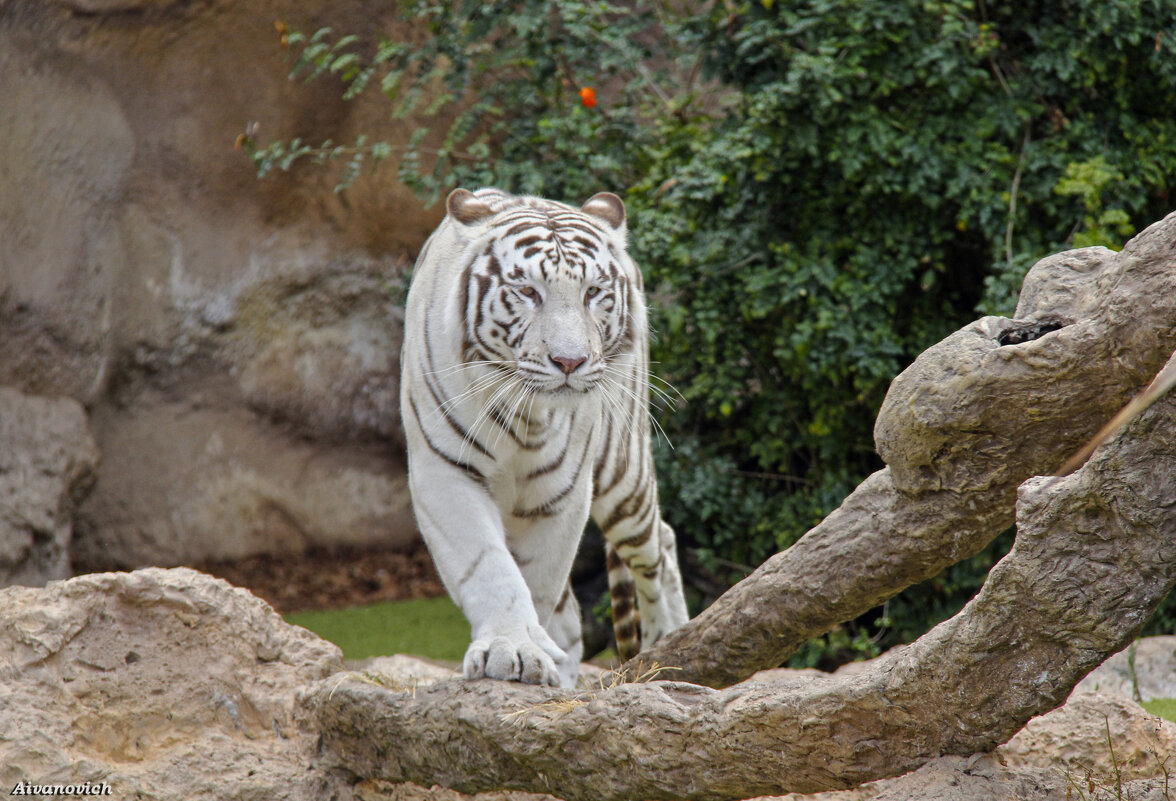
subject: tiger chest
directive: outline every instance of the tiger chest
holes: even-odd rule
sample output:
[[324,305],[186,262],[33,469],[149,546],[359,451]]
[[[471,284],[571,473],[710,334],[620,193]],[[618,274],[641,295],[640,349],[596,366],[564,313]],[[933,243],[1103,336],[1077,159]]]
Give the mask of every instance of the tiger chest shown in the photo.
[[586,515],[592,487],[591,482],[597,444],[596,426],[574,414],[566,413],[551,415],[547,425],[532,428],[526,435],[512,439],[510,446],[501,455],[501,470],[492,482],[492,493],[505,521],[520,526],[565,517],[571,513]]

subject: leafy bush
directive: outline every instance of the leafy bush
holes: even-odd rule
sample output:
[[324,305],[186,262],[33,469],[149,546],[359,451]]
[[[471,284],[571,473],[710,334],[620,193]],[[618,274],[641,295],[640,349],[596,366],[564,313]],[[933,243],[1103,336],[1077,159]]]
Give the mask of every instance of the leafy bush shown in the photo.
[[[890,380],[923,349],[981,313],[1012,313],[1021,277],[1036,259],[1071,245],[1118,245],[1138,227],[1167,213],[1176,169],[1176,4],[1171,0],[985,2],[981,0],[812,0],[671,7],[653,2],[451,2],[407,5],[406,16],[425,34],[416,45],[387,41],[362,58],[355,39],[301,38],[297,73],[337,74],[351,93],[379,84],[401,116],[437,113],[440,146],[426,151],[427,126],[407,144],[399,175],[430,199],[451,185],[489,185],[577,201],[601,189],[622,190],[629,208],[633,251],[651,289],[656,368],[686,402],[658,415],[675,449],[659,444],[657,456],[667,516],[703,566],[729,579],[796,539],[880,463],[872,447],[872,423]],[[835,651],[866,652],[916,635],[970,597],[1001,552],[999,543],[800,657],[812,663]],[[278,144],[252,151],[261,171],[305,156],[345,158],[352,177],[363,161],[390,155],[392,145],[359,143],[349,148]],[[581,99],[589,86],[598,106]]]

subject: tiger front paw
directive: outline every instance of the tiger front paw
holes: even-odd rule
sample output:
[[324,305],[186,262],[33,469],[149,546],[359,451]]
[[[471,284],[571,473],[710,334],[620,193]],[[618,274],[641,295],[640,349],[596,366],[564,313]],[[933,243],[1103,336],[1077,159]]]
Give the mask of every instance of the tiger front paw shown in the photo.
[[[488,678],[554,686],[560,686],[561,682],[555,659],[547,650],[541,647],[525,631],[515,634],[498,634],[474,640],[468,648],[463,661],[463,674],[467,679]],[[559,651],[553,643],[549,647]]]

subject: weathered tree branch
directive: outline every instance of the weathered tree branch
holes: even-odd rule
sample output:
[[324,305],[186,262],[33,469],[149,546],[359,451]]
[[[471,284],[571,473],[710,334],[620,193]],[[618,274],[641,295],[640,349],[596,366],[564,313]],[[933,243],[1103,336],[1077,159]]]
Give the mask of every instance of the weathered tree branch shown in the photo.
[[891,652],[857,675],[776,682],[748,682],[721,690],[674,682],[634,683],[582,694],[493,681],[453,681],[401,693],[355,678],[327,679],[305,701],[325,735],[325,759],[359,776],[442,784],[469,792],[499,788],[550,792],[567,799],[732,799],[764,794],[846,787],[908,771],[937,755],[982,752],[1007,739],[1031,717],[1056,706],[1082,676],[1133,637],[1176,580],[1176,398],[1168,397],[1148,410],[1073,475],[1060,479],[1032,479],[1021,486],[1017,508],[1018,537],[1011,553],[994,568],[981,592],[961,613],[905,648]]
[[842,505],[789,549],[773,557],[694,620],[624,667],[625,674],[639,674],[637,661],[681,667],[676,678],[715,687],[728,686],[764,668],[779,665],[804,642],[866,612],[910,586],[977,552],[1012,523],[1016,487],[1031,476],[1053,473],[1154,375],[1176,345],[1176,214],[1137,235],[1118,255],[1102,247],[1070,251],[1039,261],[1026,278],[1014,320],[990,317],[975,322],[923,353],[892,385],[875,425],[876,446],[889,467],[870,476]]

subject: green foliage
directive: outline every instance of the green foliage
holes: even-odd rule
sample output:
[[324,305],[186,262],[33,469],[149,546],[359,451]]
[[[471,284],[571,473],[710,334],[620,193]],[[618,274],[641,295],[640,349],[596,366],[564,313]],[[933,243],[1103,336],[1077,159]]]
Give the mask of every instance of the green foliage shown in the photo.
[[[388,99],[392,118],[426,120],[407,143],[359,141],[347,146],[328,141],[314,147],[298,139],[259,147],[250,135],[244,141],[261,175],[305,159],[345,162],[339,189],[353,181],[365,160],[375,163],[394,154],[400,157],[398,178],[431,202],[452,185],[495,185],[519,192],[571,198],[634,184],[664,147],[663,137],[687,141],[699,123],[698,100],[705,95],[690,80],[689,58],[665,59],[660,10],[648,4],[616,5],[606,2],[557,2],[553,0],[490,3],[465,1],[435,3],[419,0],[400,4],[405,21],[417,34],[412,42],[386,39],[367,51],[354,35],[333,40],[331,29],[321,29],[309,37],[292,31],[285,41],[297,54],[290,78],[311,80],[334,74],[348,99],[376,85]],[[602,95],[599,107],[585,108],[577,94],[583,87],[594,87]]]
[[[657,200],[654,217],[636,235],[653,287],[676,303],[654,317],[664,332],[655,349],[664,371],[687,399],[688,407],[665,424],[672,438],[681,431],[702,441],[703,465],[663,453],[659,473],[673,487],[678,472],[712,471],[710,506],[732,498],[757,498],[754,523],[734,501],[729,527],[698,524],[698,515],[671,508],[672,521],[707,548],[750,534],[765,547],[765,530],[786,546],[878,464],[871,447],[871,424],[891,378],[922,349],[974,317],[974,309],[1009,314],[1024,271],[1038,258],[1072,244],[1119,243],[1131,220],[1149,221],[1165,214],[1176,165],[1176,119],[1165,110],[1176,97],[1176,60],[1155,49],[1156,34],[1173,24],[1173,5],[1038,3],[992,5],[957,2],[813,2],[744,5],[736,15],[722,5],[683,24],[691,45],[703,49],[712,74],[738,93],[738,101],[674,168],[675,187]],[[974,593],[997,554],[987,552],[893,601],[887,613],[896,625],[886,639],[914,637]],[[772,486],[755,473],[787,478]],[[1081,185],[1080,206],[1066,190]]]
[[[307,158],[344,160],[344,182],[358,172],[355,159],[399,154],[399,176],[430,200],[452,185],[491,185],[575,201],[603,188],[624,192],[630,215],[631,246],[650,287],[656,368],[686,402],[658,416],[675,448],[657,447],[666,516],[706,567],[732,577],[798,538],[880,463],[872,448],[872,422],[891,379],[922,350],[982,312],[1011,314],[1023,274],[1036,259],[1069,246],[1118,245],[1137,228],[1168,213],[1176,168],[1176,0],[985,2],[981,0],[804,0],[675,6],[644,0],[619,5],[589,0],[407,3],[404,13],[421,34],[412,43],[387,41],[365,52],[357,40],[323,33],[298,41],[297,76],[336,75],[348,95],[376,86],[390,98],[393,115],[426,122],[409,143],[279,144],[251,149],[261,171]],[[1000,549],[995,548],[892,601],[885,616],[859,621],[802,661],[835,651],[868,653],[880,643],[914,636],[973,593]],[[600,105],[583,106],[577,92],[594,86]]]
[[876,657],[883,651],[881,645],[889,631],[891,620],[884,608],[881,615],[876,620],[860,619],[837,626],[826,634],[812,640],[800,648],[787,663],[794,668],[814,668],[831,672],[846,662]]
[[1102,209],[1102,193],[1107,186],[1123,182],[1123,173],[1107,164],[1105,158],[1098,156],[1088,161],[1068,164],[1064,175],[1054,188],[1055,194],[1081,196],[1086,214],[1083,219],[1083,229],[1075,232],[1073,238],[1074,247],[1103,246],[1118,249],[1125,238],[1136,232],[1127,212],[1120,208]]

